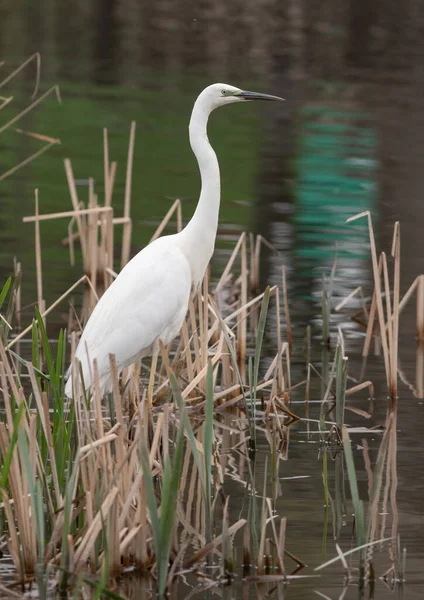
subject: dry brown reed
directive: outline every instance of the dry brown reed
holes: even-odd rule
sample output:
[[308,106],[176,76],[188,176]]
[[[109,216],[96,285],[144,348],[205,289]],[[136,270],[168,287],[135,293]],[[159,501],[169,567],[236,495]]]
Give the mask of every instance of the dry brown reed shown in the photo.
[[[223,457],[236,449],[241,452],[237,478],[244,486],[250,479],[245,457],[248,453],[247,412],[253,411],[257,392],[270,409],[266,415],[267,427],[276,430],[279,440],[275,454],[287,458],[289,422],[298,419],[286,405],[290,395],[290,356],[287,342],[280,339],[276,342],[277,352],[264,378],[258,380],[252,397],[252,383],[246,370],[240,368],[248,343],[253,343],[259,319],[250,319],[259,309],[267,294],[279,304],[281,293],[276,286],[264,294],[252,296],[247,265],[254,264],[258,273],[257,258],[248,255],[246,236],[242,235],[218,285],[212,293],[207,275],[200,293],[192,297],[179,343],[172,349],[163,349],[162,362],[152,364],[147,393],[140,393],[139,369],[129,370],[120,382],[111,356],[114,379],[113,393],[105,405],[95,384],[91,404],[86,403],[84,393],[73,404],[65,403],[72,459],[63,473],[57,462],[57,449],[54,439],[57,423],[48,408],[53,396],[63,390],[58,379],[56,392],[42,384],[38,368],[24,360],[31,388],[22,387],[17,363],[6,353],[22,338],[42,327],[42,320],[81,283],[89,283],[96,301],[98,288],[86,273],[47,309],[41,311],[39,324],[29,326],[1,347],[0,375],[4,401],[8,408],[8,423],[2,426],[0,451],[5,458],[9,448],[13,449],[7,484],[1,490],[4,508],[12,525],[9,530],[9,550],[18,573],[33,575],[41,563],[48,574],[55,573],[59,585],[78,574],[101,572],[106,560],[110,576],[119,574],[128,565],[150,569],[155,575],[159,566],[154,540],[151,508],[148,504],[144,470],[139,447],[148,444],[150,476],[156,480],[158,493],[164,484],[166,461],[175,451],[175,440],[181,424],[181,409],[175,404],[175,394],[170,396],[173,373],[178,373],[179,395],[189,414],[198,455],[205,457],[202,423],[208,399],[208,369],[212,369],[212,401],[223,416],[228,408],[233,412],[230,421],[214,423],[211,488],[215,512],[225,476]],[[179,485],[172,538],[168,584],[183,569],[197,568],[208,555],[224,556],[226,571],[230,570],[232,537],[246,525],[246,518],[230,523],[228,498],[222,530],[205,530],[205,498],[201,491],[204,472],[196,467],[192,446],[187,445],[184,452],[182,476]],[[39,215],[37,194],[35,215],[24,220],[35,223],[39,305],[42,301],[42,274],[41,243],[38,227],[43,218],[72,217],[77,224],[80,240],[84,246],[84,268],[94,265],[95,230],[103,225],[101,214],[111,214],[110,206],[98,207],[91,182],[89,208],[82,207],[78,199],[71,164],[67,162],[66,167],[74,210],[65,214]],[[275,547],[279,572],[285,574],[283,561],[285,521],[281,522],[278,534],[272,519],[267,518],[263,533],[263,544],[271,561],[271,547]],[[47,504],[48,525],[36,522],[34,480],[43,482],[41,493]],[[149,398],[155,406],[161,404],[162,412],[153,411],[153,437],[149,437],[145,425]],[[24,431],[31,456],[31,469],[25,468],[26,444],[12,443],[15,430]],[[177,200],[159,228],[162,232],[174,212],[178,211],[177,228],[182,228],[181,205]],[[46,541],[45,551],[41,552],[34,540],[42,529]],[[21,406],[19,422],[13,423],[16,398]],[[233,267],[239,251],[241,274],[235,277]],[[34,399],[38,413],[33,412],[30,398]],[[268,513],[273,509],[269,498],[266,505]],[[79,379],[75,376],[74,387],[78,389]],[[257,244],[251,247],[258,257]],[[75,349],[74,333],[70,345]]]
[[[271,481],[278,481],[279,462],[288,458],[290,425],[300,419],[290,408],[291,389],[305,384],[308,399],[311,374],[315,369],[310,363],[310,340],[308,344],[308,376],[305,382],[292,386],[289,342],[281,338],[280,327],[274,342],[277,351],[263,377],[254,386],[249,373],[240,369],[240,357],[261,327],[261,318],[249,319],[266,300],[276,302],[277,323],[280,323],[280,302],[285,293],[277,287],[253,297],[246,265],[255,263],[245,244],[246,237],[242,235],[215,289],[211,291],[207,276],[200,292],[191,298],[187,319],[182,329],[180,340],[173,348],[163,349],[161,361],[151,366],[149,393],[139,386],[139,368],[128,372],[120,383],[112,356],[113,392],[106,402],[100,397],[96,370],[93,398],[88,404],[84,395],[77,394],[73,407],[66,405],[71,451],[65,472],[59,467],[55,437],[57,422],[48,405],[55,393],[43,384],[38,369],[26,361],[30,387],[24,389],[20,381],[19,365],[6,351],[28,332],[28,328],[0,348],[0,380],[6,411],[6,423],[0,423],[0,451],[5,461],[9,455],[8,477],[1,484],[2,504],[9,524],[8,535],[9,550],[18,574],[35,577],[40,566],[62,586],[72,584],[76,575],[100,573],[107,563],[108,576],[120,575],[129,565],[148,570],[156,577],[160,571],[146,477],[156,482],[155,489],[160,514],[166,501],[161,492],[165,484],[167,460],[175,454],[178,432],[185,422],[184,411],[188,412],[193,433],[185,432],[190,443],[185,444],[174,516],[170,529],[172,536],[166,581],[169,587],[181,571],[200,568],[209,555],[222,560],[225,577],[231,577],[233,566],[231,538],[244,528],[243,543],[246,560],[258,556],[256,580],[266,582],[271,564],[276,567],[278,581],[286,581],[287,573],[284,557],[291,557],[301,569],[303,563],[286,549],[286,519],[279,517],[278,528],[275,522],[274,503],[281,491],[275,485],[269,498],[265,479],[261,515],[255,510],[231,523],[231,499],[226,498],[222,512],[222,528],[215,526],[209,533],[205,526],[206,503],[202,488],[206,472],[201,464],[206,455],[203,423],[208,400],[208,372],[211,376],[212,401],[215,407],[210,482],[214,514],[217,510],[227,474],[228,457],[234,454],[240,460],[231,463],[232,477],[250,490],[253,505],[257,494],[248,461],[251,410],[263,420],[264,427],[256,424],[256,430],[262,430],[271,450]],[[384,522],[377,530],[374,501],[371,505],[368,537],[372,541],[384,528]],[[39,517],[35,506],[40,496],[47,507],[48,525]],[[372,396],[372,383],[366,380],[345,391],[348,396],[369,387]],[[98,213],[93,212],[96,221],[81,222],[84,239],[94,243],[83,227],[98,226]],[[77,284],[91,280],[85,275],[43,313],[48,314]],[[142,449],[145,444],[148,452],[149,472],[142,464]],[[396,328],[392,326],[388,343],[391,349],[396,339]],[[239,252],[241,274],[236,277],[233,270]],[[46,542],[44,553],[36,541],[41,532]],[[397,310],[395,304],[386,306],[389,319]],[[265,410],[257,411],[255,407],[259,394]],[[153,418],[153,435],[149,436],[146,423]],[[86,209],[79,209],[71,215],[90,216]],[[155,409],[149,416],[148,403],[150,397]],[[283,304],[288,322],[287,295]],[[335,394],[329,381],[326,394]],[[246,322],[246,335],[241,327],[240,321]],[[179,392],[174,388],[177,373]],[[75,390],[81,384],[75,376]]]
[[[372,224],[371,214],[367,211],[347,219],[348,223],[364,217],[367,217],[372,262],[374,285],[371,306],[367,308],[364,298],[362,288],[358,287],[335,307],[336,311],[341,310],[355,295],[360,294],[363,306],[362,313],[366,321],[366,335],[363,350],[363,356],[365,360],[368,356],[373,336],[381,342],[388,392],[394,406],[398,395],[398,386],[399,370],[398,363],[399,329],[399,321],[401,313],[416,290],[417,296],[417,339],[422,341],[424,333],[424,276],[420,275],[415,279],[401,300],[400,295],[400,277],[401,273],[400,250],[400,227],[399,222],[395,222],[391,252],[393,267],[393,277],[390,277],[387,257],[384,251],[378,256]],[[378,324],[377,329],[375,322],[377,316]]]
[[[135,122],[131,126],[126,177],[124,214],[122,218],[114,218],[113,201],[113,193],[117,162],[109,163],[109,145],[107,129],[104,129],[104,205],[100,205],[92,177],[88,179],[88,196],[87,207],[79,198],[71,160],[65,159],[64,164],[73,210],[47,214],[39,214],[38,205],[35,215],[22,218],[24,223],[36,222],[36,233],[41,221],[71,218],[68,229],[68,237],[63,241],[70,247],[70,262],[74,265],[74,242],[78,238],[81,246],[83,269],[90,284],[87,288],[83,313],[82,322],[87,318],[95,306],[97,299],[111,283],[116,275],[114,269],[114,226],[123,224],[124,228],[123,233],[121,267],[125,265],[128,261],[130,249],[131,229],[130,206],[131,201],[132,167],[135,137]],[[72,231],[74,223],[77,228],[76,234]],[[37,258],[37,266],[41,259]]]

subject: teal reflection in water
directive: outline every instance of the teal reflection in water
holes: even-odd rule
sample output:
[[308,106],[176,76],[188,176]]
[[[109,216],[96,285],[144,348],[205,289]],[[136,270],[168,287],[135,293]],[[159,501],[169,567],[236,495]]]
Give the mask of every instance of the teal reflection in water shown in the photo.
[[364,211],[374,212],[378,193],[376,174],[378,166],[376,158],[377,136],[371,125],[370,115],[348,107],[343,110],[328,103],[306,105],[301,111],[301,120],[296,161],[297,182],[294,221],[297,240],[294,251],[298,267],[297,272],[299,276],[310,277],[312,269],[329,266],[333,262],[335,245],[338,249],[338,259],[345,268],[359,270],[362,262],[368,260],[368,231],[366,222],[345,223],[347,218]]

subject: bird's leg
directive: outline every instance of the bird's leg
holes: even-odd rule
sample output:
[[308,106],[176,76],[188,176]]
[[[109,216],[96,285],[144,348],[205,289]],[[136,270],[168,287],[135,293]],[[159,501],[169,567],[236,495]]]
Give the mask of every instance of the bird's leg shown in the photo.
[[148,395],[149,408],[151,409],[153,405],[153,390],[156,370],[158,357],[158,354],[155,352],[152,357],[150,374],[149,379],[148,390],[147,397]]

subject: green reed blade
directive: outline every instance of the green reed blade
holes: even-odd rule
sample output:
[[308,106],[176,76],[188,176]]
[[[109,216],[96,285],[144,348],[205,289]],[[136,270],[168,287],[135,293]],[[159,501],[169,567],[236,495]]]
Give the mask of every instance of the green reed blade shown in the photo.
[[8,478],[11,462],[13,457],[13,453],[18,439],[18,434],[20,427],[20,422],[23,412],[25,404],[21,402],[17,411],[15,414],[13,424],[13,430],[9,445],[7,449],[7,452],[4,458],[0,478],[0,489],[6,489],[8,484]]
[[54,362],[48,338],[45,327],[44,322],[39,311],[37,307],[35,307],[36,316],[38,328],[40,335],[42,346],[45,354],[47,365],[48,371],[53,385],[55,379],[55,373]]
[[143,436],[141,436],[140,445],[140,457],[143,474],[144,487],[145,487],[147,503],[149,509],[153,540],[156,553],[158,554],[160,546],[160,525],[153,480],[151,472],[149,452]]
[[165,595],[168,572],[169,560],[175,522],[175,518],[177,507],[177,498],[179,490],[183,462],[184,450],[184,428],[180,425],[178,430],[172,467],[169,455],[165,461],[165,467],[163,476],[162,497],[160,519],[160,546],[158,550],[159,596]]
[[342,438],[344,449],[345,458],[347,467],[348,475],[350,486],[353,505],[355,512],[360,503],[359,494],[356,476],[356,473],[350,438],[346,426],[342,425]]
[[335,359],[336,363],[336,422],[340,433],[341,428],[344,423],[345,405],[345,398],[347,378],[347,363],[348,359],[342,356],[341,346],[338,343],[336,350],[336,355]]
[[[354,461],[349,435],[346,426],[342,425],[342,437],[350,487],[355,518],[355,529],[357,538],[358,546],[362,546],[365,540],[365,521],[363,504],[359,497],[359,494]],[[363,566],[363,555],[360,551],[360,570]]]
[[29,445],[26,433],[23,428],[19,427],[18,434],[18,442],[19,452],[25,469],[28,486],[31,498],[31,502],[35,519],[38,548],[37,556],[38,570],[43,568],[44,563],[45,541],[45,524],[42,489],[39,481],[35,479],[35,474],[33,471],[30,458]]
[[63,522],[61,546],[60,573],[59,589],[65,591],[67,587],[69,572],[69,548],[68,537],[71,533],[74,493],[77,476],[79,468],[80,455],[78,449],[75,455],[71,473],[69,478],[66,483],[65,494],[64,492]]
[[1,309],[10,287],[12,279],[10,276],[6,281],[2,288],[0,292],[0,309]]
[[181,421],[187,436],[194,461],[198,470],[199,477],[201,482],[202,490],[206,499],[206,486],[202,461],[197,446],[196,440],[190,423],[182,396],[178,386],[177,380],[173,371],[170,368],[169,375],[169,379],[173,395],[181,414]]

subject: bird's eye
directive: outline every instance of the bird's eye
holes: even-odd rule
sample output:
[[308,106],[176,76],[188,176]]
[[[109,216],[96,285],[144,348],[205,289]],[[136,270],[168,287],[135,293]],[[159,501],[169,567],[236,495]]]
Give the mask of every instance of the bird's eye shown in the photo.
[[226,95],[227,94],[227,90],[224,89],[221,91],[222,95]]

